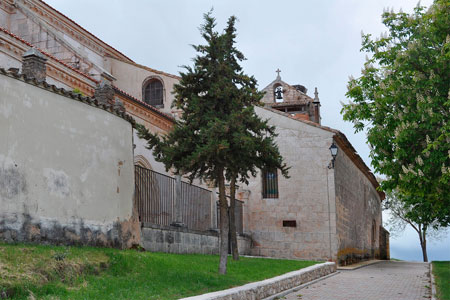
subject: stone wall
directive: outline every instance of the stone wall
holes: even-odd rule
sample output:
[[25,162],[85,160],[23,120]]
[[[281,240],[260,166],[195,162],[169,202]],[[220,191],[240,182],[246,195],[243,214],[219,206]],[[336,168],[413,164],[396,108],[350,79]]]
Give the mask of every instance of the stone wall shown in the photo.
[[110,61],[112,74],[118,80],[115,83],[117,87],[126,91],[130,94],[138,99],[143,99],[143,84],[148,80],[154,78],[160,80],[163,84],[164,91],[163,92],[163,106],[160,110],[167,113],[174,113],[178,112],[171,107],[174,97],[172,93],[174,84],[178,83],[178,77],[143,66],[131,63],[124,62],[110,57]]
[[[82,43],[82,39],[76,37],[77,29],[69,27],[66,19],[56,15],[51,16],[53,12],[47,11],[47,8],[38,2],[29,1],[27,2],[19,2],[9,16],[10,20],[9,26],[5,28],[40,49],[44,50],[60,60],[87,74],[96,74],[97,78],[102,73],[98,67],[102,68],[108,68],[104,64],[103,56],[100,49],[91,49],[94,47],[87,47]],[[45,14],[38,14],[45,11]],[[89,39],[84,35],[85,40]],[[69,34],[63,31],[69,31]],[[94,67],[93,63],[98,66]]]
[[348,156],[340,146],[339,151],[335,163],[335,175],[337,222],[338,243],[339,247],[338,252],[338,262],[342,265],[348,264],[362,260],[379,257],[379,228],[382,223],[381,208],[381,200],[380,196],[373,185],[368,179]]
[[[215,231],[205,232],[190,230],[180,227],[168,227],[145,223],[141,229],[142,233],[141,245],[148,251],[157,252],[175,253],[184,254],[188,253],[203,254],[219,254],[219,240],[218,233]],[[239,235],[238,238],[238,248],[240,254],[249,254],[251,243],[250,239],[247,237]]]
[[390,260],[390,244],[389,242],[390,234],[384,227],[380,226],[379,231],[380,236],[379,238],[380,242],[379,243],[380,255],[380,259],[386,260]]
[[[261,117],[269,120],[269,124],[276,126],[276,131],[279,135],[276,140],[281,153],[289,167],[290,178],[284,178],[279,174],[278,179],[279,195],[278,199],[263,199],[262,194],[262,180],[259,174],[256,178],[251,178],[248,186],[241,188],[248,191],[248,198],[245,202],[244,214],[244,231],[251,235],[253,240],[252,255],[298,259],[317,259],[322,260],[335,259],[337,250],[336,239],[334,192],[334,174],[327,167],[331,159],[329,148],[332,141],[333,133],[285,116],[277,112],[273,112],[263,108],[255,107],[256,113]],[[296,227],[283,227],[283,220],[296,221]]]
[[85,98],[81,98],[42,84],[38,86],[24,82],[23,78],[14,78],[0,74],[0,140],[0,240],[17,242],[22,241],[99,245],[121,247],[126,247],[139,241],[139,226],[133,210],[134,177],[132,139],[132,126],[125,116],[119,116],[94,105]]

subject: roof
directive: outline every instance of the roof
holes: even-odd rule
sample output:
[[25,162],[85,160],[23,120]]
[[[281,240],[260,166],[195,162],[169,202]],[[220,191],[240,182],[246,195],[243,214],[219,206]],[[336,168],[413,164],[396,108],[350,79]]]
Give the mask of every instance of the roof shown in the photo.
[[124,57],[131,62],[133,62],[133,60],[132,60],[121,52],[116,49],[103,41],[93,34],[65,15],[49,5],[42,0],[36,0],[39,2],[55,12],[72,23],[86,33],[101,43],[105,45],[112,50]]
[[[31,48],[30,50],[26,51],[26,53],[37,53],[36,50],[55,61],[59,63],[77,73],[87,78],[97,84],[101,81],[99,81],[84,73],[63,62],[52,55],[40,49],[35,47],[30,43],[26,41],[2,27],[0,27],[0,31],[4,32],[14,38],[18,40]],[[175,118],[170,115],[165,113],[154,107],[134,97],[122,90],[114,86],[113,86],[115,90],[128,98],[134,102],[148,109],[153,111],[167,119],[173,122],[175,121]]]
[[32,44],[28,42],[16,35],[10,32],[6,29],[2,27],[0,27],[0,31],[1,31],[7,34],[23,43],[28,46],[32,48],[35,48],[41,52],[39,53],[41,53],[55,61],[61,64],[75,72],[87,78],[95,83],[99,83],[99,81],[86,74],[75,68],[67,64],[48,53],[43,50],[33,46]]
[[84,96],[78,93],[74,93],[73,91],[69,91],[63,88],[59,88],[44,81],[38,81],[23,74],[16,72],[12,71],[8,71],[0,67],[0,73],[7,76],[24,82],[46,90],[50,92],[55,93],[86,104],[92,106],[102,109],[119,117],[131,123],[134,128],[135,123],[136,123],[133,117],[127,114],[126,112],[112,106],[108,106],[100,103],[94,97],[90,97]]
[[292,101],[288,101],[269,103],[267,103],[265,104],[271,107],[285,107],[301,105],[305,105],[309,103],[312,103],[307,99],[302,99],[298,100]]
[[385,193],[379,190],[379,184],[374,175],[370,169],[365,163],[345,135],[345,134],[338,130],[325,126],[319,124],[312,121],[301,119],[297,119],[292,117],[287,113],[282,112],[278,110],[267,107],[260,107],[262,108],[302,123],[328,131],[334,133],[334,138],[337,143],[346,153],[349,157],[355,164],[357,168],[361,170],[363,173],[377,190],[381,200],[385,200]]
[[130,64],[139,68],[141,68],[148,71],[165,76],[169,77],[179,80],[182,78],[179,76],[175,75],[161,71],[145,66],[137,63],[128,61],[114,57],[114,59],[118,60],[122,62]]

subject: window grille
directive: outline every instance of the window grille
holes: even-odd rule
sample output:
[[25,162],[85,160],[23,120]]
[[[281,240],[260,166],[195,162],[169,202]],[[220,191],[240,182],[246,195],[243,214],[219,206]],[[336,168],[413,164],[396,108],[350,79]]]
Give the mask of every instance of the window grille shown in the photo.
[[263,198],[278,198],[278,183],[277,170],[263,170]]
[[144,101],[149,104],[156,107],[163,107],[163,87],[162,82],[156,79],[152,79],[154,80],[149,81],[145,87],[144,92]]

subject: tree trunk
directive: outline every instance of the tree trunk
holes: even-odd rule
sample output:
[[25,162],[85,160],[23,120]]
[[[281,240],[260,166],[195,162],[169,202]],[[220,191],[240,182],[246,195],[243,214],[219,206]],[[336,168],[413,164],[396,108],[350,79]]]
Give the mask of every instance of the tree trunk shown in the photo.
[[426,227],[422,227],[419,223],[418,229],[415,228],[418,234],[419,234],[419,238],[423,256],[423,260],[424,262],[428,262],[427,252],[426,245]]
[[229,215],[230,217],[229,222],[230,226],[229,226],[231,234],[231,245],[233,260],[239,260],[239,256],[237,238],[236,228],[235,217],[235,199],[236,181],[236,177],[233,176],[230,183],[230,208]]
[[426,262],[428,262],[427,252],[426,239],[426,228],[423,228],[422,231],[421,245],[423,257],[423,261]]
[[228,204],[226,200],[225,189],[225,181],[223,171],[223,169],[219,169],[218,174],[219,196],[220,218],[220,223],[219,227],[220,231],[220,244],[219,251],[220,255],[219,272],[221,274],[226,274],[227,269],[228,247],[228,237],[229,231],[227,210]]

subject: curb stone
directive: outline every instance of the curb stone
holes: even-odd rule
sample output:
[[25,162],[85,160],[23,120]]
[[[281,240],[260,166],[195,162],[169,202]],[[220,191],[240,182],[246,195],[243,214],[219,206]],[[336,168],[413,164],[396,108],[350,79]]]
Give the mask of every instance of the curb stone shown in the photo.
[[352,265],[346,266],[339,266],[338,265],[337,270],[342,271],[351,271],[359,269],[365,267],[382,262],[384,260],[369,260],[371,261],[366,261],[359,264],[355,264],[353,268]]
[[336,264],[333,262],[327,262],[318,264],[305,268],[278,276],[257,282],[250,283],[245,285],[224,290],[205,294],[181,299],[179,300],[247,300],[264,299],[301,285],[311,281],[336,272]]
[[434,276],[432,270],[433,272],[433,269],[432,262],[429,263],[430,275],[430,282],[431,296],[431,300],[437,300],[436,295],[436,285]]
[[315,283],[323,280],[336,275],[340,273],[339,271],[332,273],[319,278],[303,284],[288,290],[286,290],[278,294],[262,299],[263,300],[274,300],[281,299],[288,294],[299,291],[300,290],[306,287]]

